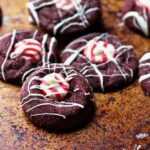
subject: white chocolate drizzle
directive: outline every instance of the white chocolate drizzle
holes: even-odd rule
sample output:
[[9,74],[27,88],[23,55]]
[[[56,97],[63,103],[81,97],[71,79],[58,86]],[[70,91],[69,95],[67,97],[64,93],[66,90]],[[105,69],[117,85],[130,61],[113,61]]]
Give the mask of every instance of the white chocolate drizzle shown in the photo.
[[[36,81],[40,81],[43,79],[38,76],[33,76],[28,83],[27,87],[28,93],[28,95],[26,97],[22,98],[21,104],[23,108],[26,105],[31,105],[31,103],[38,102],[38,104],[34,105],[27,110],[26,111],[26,112],[30,112],[34,110],[39,109],[46,106],[50,106],[59,108],[63,108],[78,107],[82,109],[84,109],[84,106],[80,104],[72,102],[58,101],[50,100],[49,95],[52,93],[50,93],[47,95],[40,94],[32,92],[34,91],[32,90],[43,90],[40,88],[40,84],[36,85],[32,85],[33,82]],[[64,74],[66,76],[65,79],[67,81],[73,80],[72,79],[72,78],[78,75],[79,75],[76,71],[72,70],[72,67],[67,67],[62,64],[56,67],[57,64],[53,64],[53,66],[45,67],[46,66],[40,67],[47,70],[50,72],[53,71],[55,74],[55,70],[60,68],[64,70],[59,73],[60,74]],[[62,115],[58,113],[50,113],[44,112],[42,113],[33,114],[29,117],[44,116],[45,115],[56,116],[63,117],[61,118],[66,119],[66,116]],[[91,94],[86,92],[78,88],[77,88],[72,91],[74,92],[81,91],[87,96]],[[44,102],[43,100],[44,98]]]
[[[145,54],[144,54],[142,58],[141,58],[139,62],[140,62],[140,63],[139,67],[141,68],[142,67],[149,67],[150,69],[150,62],[148,63],[147,61],[147,63],[144,61],[150,60],[150,52]],[[150,70],[149,73],[146,74],[141,76],[139,79],[139,83],[140,83],[148,79],[150,79]]]
[[[94,12],[99,11],[100,8],[96,7],[87,9],[87,5],[86,3],[83,7],[81,4],[76,4],[78,3],[74,0],[72,0],[70,1],[74,4],[76,11],[77,12],[73,14],[73,16],[68,17],[65,19],[63,19],[58,23],[54,26],[53,30],[53,34],[57,34],[57,33],[60,28],[60,32],[62,33],[68,29],[74,26],[81,26],[85,28],[86,28],[89,23],[87,19],[87,15]],[[31,13],[36,23],[39,27],[40,23],[39,17],[37,11],[42,8],[48,6],[56,5],[61,0],[49,0],[38,5],[39,1],[40,2],[39,0],[35,0],[27,3],[27,6]],[[58,13],[62,18],[61,10],[62,8],[57,8],[58,9]],[[74,19],[77,19],[75,18],[79,18],[81,22],[74,22]],[[71,10],[67,10],[65,11],[69,11]]]
[[139,12],[134,11],[130,11],[124,15],[123,19],[124,23],[126,20],[130,18],[134,18],[133,22],[135,26],[145,34],[145,36],[149,36],[149,32],[148,17],[146,11],[145,7],[144,9],[143,7],[143,16],[138,13]]
[[[64,50],[62,54],[67,53],[68,53],[69,51],[70,55],[64,63],[64,64],[69,65],[70,65],[75,62],[78,57],[82,57],[81,58],[86,60],[88,62],[86,63],[81,64],[82,68],[80,71],[86,78],[92,77],[93,78],[99,78],[100,83],[99,83],[101,88],[103,92],[105,91],[104,84],[104,77],[108,76],[111,77],[119,76],[123,77],[126,82],[127,79],[129,75],[132,79],[133,77],[133,71],[132,69],[128,67],[128,69],[130,73],[128,73],[119,65],[120,61],[118,59],[122,54],[126,52],[131,50],[133,47],[134,46],[125,45],[119,46],[121,47],[116,48],[117,55],[114,57],[113,57],[107,52],[105,52],[109,58],[109,61],[102,63],[101,63],[97,65],[93,63],[87,58],[82,54],[83,50],[88,47],[87,46],[89,41],[88,41],[85,39],[79,39],[72,43],[73,44],[82,42],[86,44],[80,48],[79,48],[76,50],[71,49],[69,48]],[[110,62],[111,61],[115,64],[118,69],[120,73],[121,74],[116,73],[116,74],[109,75],[102,73],[99,67]],[[102,34],[101,36],[98,36],[91,40],[102,40],[104,37],[105,39],[110,35],[106,34]],[[96,74],[89,74],[89,71],[93,70],[94,70]],[[128,62],[128,58],[126,58],[127,60]]]
[[29,117],[32,118],[32,117],[45,116],[54,116],[63,117],[61,118],[66,119],[66,116],[58,114],[59,113],[39,113],[37,114],[33,114]]
[[4,81],[5,80],[6,80],[4,68],[9,56],[13,46],[16,36],[17,33],[15,29],[12,34],[12,35],[9,47],[7,51],[6,56],[1,66],[1,73]]
[[[45,46],[48,40],[48,34],[45,34],[43,37],[42,44],[41,42],[42,46],[42,66],[48,66],[48,65],[50,62],[50,58],[53,53],[53,49],[54,45],[57,41],[56,41],[55,37],[52,37],[49,44],[49,48],[48,53],[46,51]],[[7,50],[5,58],[1,66],[1,73],[4,81],[5,80],[6,80],[4,68],[7,61],[9,58],[11,50],[12,52],[13,45],[14,45],[17,33],[22,33],[26,31],[18,31],[18,32],[15,30],[12,31],[14,32],[5,35],[1,37],[0,36],[0,41],[4,39],[9,36],[13,36],[11,38],[10,44]],[[33,71],[38,69],[42,67],[40,65],[39,67],[33,68],[30,69],[23,74],[22,81],[23,82],[26,76]],[[38,30],[37,30],[33,33],[33,37],[31,38],[36,39],[37,33],[38,35]],[[47,57],[46,54],[46,52],[47,53]]]
[[141,63],[145,61],[150,59],[150,52],[145,54],[144,55],[140,60],[140,64]]

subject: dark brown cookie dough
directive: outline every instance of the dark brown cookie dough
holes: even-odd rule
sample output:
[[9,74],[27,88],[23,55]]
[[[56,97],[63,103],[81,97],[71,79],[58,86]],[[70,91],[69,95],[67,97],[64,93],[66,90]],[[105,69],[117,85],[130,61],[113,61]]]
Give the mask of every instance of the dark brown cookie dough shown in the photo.
[[62,64],[51,64],[48,68],[46,67],[41,68],[30,75],[24,83],[22,88],[21,97],[21,102],[23,109],[25,113],[31,121],[34,124],[39,127],[43,127],[51,129],[57,129],[55,130],[66,129],[71,128],[79,126],[88,118],[91,111],[91,101],[93,97],[92,94],[92,89],[88,81],[79,73],[71,66],[66,66]]
[[51,62],[55,62],[57,58],[57,45],[56,40],[54,37],[50,37],[46,34],[41,33],[37,31],[18,31],[14,30],[12,33],[5,35],[2,37],[0,37],[0,79],[5,80],[3,81],[9,82],[15,84],[21,84],[22,82],[22,77],[24,78],[30,73],[31,69],[33,70],[40,66],[45,66]]
[[65,49],[62,53],[61,58],[61,60],[64,64],[73,66],[78,70],[87,78],[94,89],[94,91],[100,91],[104,92],[112,90],[115,90],[128,84],[132,81],[137,70],[138,66],[138,62],[134,52],[133,51],[133,47],[128,45],[120,40],[119,38],[114,35],[111,35],[106,33],[102,34],[98,33],[94,33],[82,37],[70,43]]
[[150,96],[150,52],[145,54],[144,54],[140,61],[139,68],[139,83],[140,83],[142,88],[145,93],[145,94]]
[[34,23],[39,26],[43,29],[50,33],[57,34],[66,34],[79,33],[87,29],[96,22],[100,15],[100,4],[99,0],[51,0],[45,2],[45,0],[32,0],[27,4],[33,23]]
[[150,34],[150,1],[148,0],[126,0],[124,5],[122,9],[123,15],[123,20],[130,29],[141,33],[145,35],[145,36],[149,36]]

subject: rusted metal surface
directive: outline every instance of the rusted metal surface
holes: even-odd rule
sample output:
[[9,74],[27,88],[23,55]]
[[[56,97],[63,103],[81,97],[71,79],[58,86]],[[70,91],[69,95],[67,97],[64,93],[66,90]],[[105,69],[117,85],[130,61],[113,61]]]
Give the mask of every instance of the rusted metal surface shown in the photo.
[[[9,149],[14,150],[48,150],[97,150],[123,150],[150,149],[150,97],[145,97],[136,79],[133,84],[126,88],[117,92],[106,94],[95,94],[96,112],[93,118],[89,124],[81,129],[68,133],[53,133],[34,127],[26,118],[21,108],[19,100],[20,88],[15,86],[0,82],[0,150],[5,150]],[[131,32],[127,28],[120,25],[119,15],[118,12],[122,4],[122,0],[102,0],[103,6],[103,19],[108,31],[116,34],[123,40],[135,46],[135,51],[138,57],[138,58],[147,51],[150,51],[150,40]],[[26,0],[1,0],[0,4],[4,10],[4,25],[0,29],[0,35],[12,31],[12,29],[31,29],[35,28],[28,22],[28,13],[26,7]]]

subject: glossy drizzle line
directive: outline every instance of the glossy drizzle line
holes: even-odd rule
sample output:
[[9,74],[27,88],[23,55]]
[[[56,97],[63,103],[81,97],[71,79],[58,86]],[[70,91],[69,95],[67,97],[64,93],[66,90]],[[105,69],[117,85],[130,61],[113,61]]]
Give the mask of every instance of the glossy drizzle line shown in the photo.
[[[4,68],[9,56],[15,41],[16,35],[17,34],[16,30],[13,30],[13,31],[10,44],[7,51],[5,58],[1,66],[1,73],[4,81],[5,80],[6,80]],[[9,34],[8,33],[8,35],[9,35]]]
[[[119,64],[120,62],[117,60],[119,56],[120,56],[124,53],[131,50],[134,47],[127,45],[123,45],[117,48],[116,51],[116,52],[120,52],[115,57],[109,56],[109,61],[102,63],[101,63],[97,65],[89,61],[82,53],[85,48],[87,48],[87,43],[89,42],[85,39],[80,39],[76,41],[73,43],[83,42],[86,44],[77,50],[69,49],[64,50],[63,53],[70,53],[70,55],[66,61],[65,60],[64,64],[69,65],[70,65],[77,59],[75,58],[81,57],[81,58],[86,60],[88,62],[86,63],[81,64],[82,66],[82,70],[80,72],[87,78],[91,77],[95,78],[99,78],[100,84],[100,86],[103,92],[105,91],[104,84],[104,76],[111,76],[109,77],[118,76],[122,76],[126,82],[128,76],[131,76],[133,79],[133,71],[132,69],[128,67],[130,74],[126,73],[124,69],[123,71],[123,67],[122,69]],[[110,62],[111,61],[115,64],[118,69],[120,73],[121,74],[117,74],[107,75],[103,74],[98,68],[99,67]],[[109,35],[107,34],[103,34],[100,36],[98,36],[93,39],[94,41],[100,40],[104,38],[106,39]],[[96,74],[91,74],[87,73],[91,70],[94,70]]]
[[[0,36],[0,40],[2,40],[7,37],[10,36],[11,36],[11,39],[10,44],[7,50],[5,58],[1,66],[1,73],[4,81],[5,80],[6,80],[4,68],[5,68],[5,65],[10,55],[10,53],[12,49],[15,42],[16,37],[17,33],[21,33],[25,31],[21,31],[17,32],[16,30],[13,30],[13,32],[8,34],[1,37]],[[48,54],[47,60],[46,58],[46,54],[45,45],[48,39],[48,34],[46,34],[43,36],[42,45],[42,62],[43,66],[45,66],[50,63],[49,62],[51,56],[53,52],[52,50],[54,45],[56,42],[56,41],[55,37],[52,37],[50,42],[49,45],[49,50],[47,56]],[[22,78],[22,82],[28,74],[34,70],[36,70],[41,67],[35,67],[37,68],[33,68],[24,73],[23,77]],[[35,39],[38,33],[38,30],[37,30],[33,33],[33,37],[31,38]]]
[[[67,19],[62,19],[60,22],[56,24],[53,30],[53,33],[56,34],[57,34],[58,30],[61,28],[60,32],[62,33],[67,30],[67,29],[72,27],[75,26],[81,26],[85,28],[86,28],[86,27],[89,23],[87,19],[87,15],[90,13],[97,11],[99,11],[99,8],[97,7],[92,8],[88,9],[87,10],[87,6],[86,3],[83,7],[81,4],[76,4],[76,1],[75,0],[71,0],[74,5],[75,5],[76,13],[72,14],[74,15],[70,17],[65,18]],[[36,0],[32,2],[28,2],[27,5],[27,6],[30,11],[31,12],[36,24],[39,26],[40,24],[40,22],[37,11],[42,8],[47,6],[56,5],[57,2],[59,2],[59,0],[54,2],[53,0],[50,0],[46,2],[44,2],[41,4],[37,6],[34,6],[39,2],[41,1],[38,0]],[[74,18],[75,19],[78,18],[82,21],[80,22],[73,22]],[[61,9],[58,10],[59,12],[61,18]]]
[[[150,69],[150,62],[145,63],[147,62],[144,61],[150,60],[150,53],[146,53],[140,60],[140,67],[139,65],[140,69],[142,67],[149,67]],[[148,79],[150,79],[150,72],[146,74],[141,76],[139,79],[139,83],[140,83]]]
[[124,21],[125,21],[129,18],[134,18],[133,22],[135,26],[145,34],[145,36],[148,36],[149,34],[148,17],[146,13],[146,9],[143,9],[143,16],[138,13],[139,12],[131,11],[129,12],[124,15],[123,20]]
[[[49,45],[49,50],[47,56],[46,55],[46,51],[45,46],[48,39],[48,34],[46,34],[43,36],[42,45],[42,67],[43,67],[49,66],[49,64],[50,58],[53,53],[53,48],[55,43],[57,42],[55,37],[52,37],[50,42]],[[23,82],[27,75],[31,73],[31,72],[36,70],[40,68],[41,68],[41,66],[38,66],[40,67],[33,68],[25,72],[22,78],[22,82]],[[38,32],[39,31],[35,31],[35,35],[34,33],[33,38],[36,38],[36,36]]]
[[[28,95],[22,99],[21,104],[23,106],[24,106],[33,102],[39,102],[38,104],[33,106],[26,111],[27,112],[29,112],[36,109],[40,108],[44,106],[52,106],[60,108],[79,107],[83,109],[84,109],[84,106],[80,104],[72,102],[68,102],[62,101],[61,102],[57,101],[46,101],[46,99],[44,103],[42,102],[44,101],[39,99],[42,98],[47,99],[49,95],[38,94],[36,93],[32,93],[31,90],[36,89],[40,89],[40,86],[38,85],[34,85],[32,86],[33,81],[41,81],[41,78],[38,76],[33,76],[28,84]],[[53,64],[53,66],[48,68],[49,67],[43,67],[43,69],[48,70],[50,74],[52,68],[52,71],[54,68],[54,74],[56,70],[57,69],[61,68],[64,70],[59,73],[60,74],[65,74],[66,78],[64,79],[67,81],[71,81],[73,77],[79,75],[76,71],[72,70],[71,71],[72,67],[67,67],[62,64],[58,65],[60,66],[55,66],[58,64]],[[58,113],[50,113],[44,112],[42,113],[32,114],[30,117],[42,116],[47,115],[58,116],[63,118],[64,119],[67,117]],[[81,91],[78,88],[74,90],[74,92]],[[83,91],[85,95],[89,95],[91,93],[87,93]]]

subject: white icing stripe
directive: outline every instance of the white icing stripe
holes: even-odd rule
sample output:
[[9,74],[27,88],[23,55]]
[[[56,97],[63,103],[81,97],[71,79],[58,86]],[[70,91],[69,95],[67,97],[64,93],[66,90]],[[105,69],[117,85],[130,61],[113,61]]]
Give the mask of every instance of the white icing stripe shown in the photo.
[[[1,71],[3,79],[6,80],[5,76],[4,69],[6,62],[7,61],[9,56],[12,49],[12,47],[15,41],[16,35],[18,33],[24,33],[27,31],[18,31],[14,30],[13,33],[10,33],[0,37],[0,40],[2,40],[11,35],[12,35],[11,42],[7,51],[6,56],[1,66]],[[43,66],[47,66],[50,62],[49,61],[51,56],[53,52],[53,48],[54,44],[56,41],[56,40],[53,36],[51,39],[49,46],[50,46],[49,48],[47,61],[45,60],[47,56],[46,55],[45,45],[48,39],[48,35],[46,33],[43,37],[42,44],[43,51],[41,52],[43,52],[42,59]],[[40,66],[36,68],[32,68],[24,73],[22,79],[23,82],[25,78],[25,77],[31,72],[38,69],[39,68],[41,68],[41,66]],[[29,47],[30,46],[26,46],[27,50],[29,48],[34,48],[39,51],[40,51],[39,47],[37,46],[32,46],[32,45]],[[38,52],[34,52],[30,50],[29,50],[25,52],[25,54],[29,54],[33,55],[37,53]],[[36,30],[33,34],[32,38],[35,39],[38,33],[38,30]],[[27,56],[23,56],[23,58],[28,59],[30,58]],[[39,56],[34,57],[37,59],[39,59]]]
[[[107,75],[103,74],[103,77],[115,77],[119,76],[117,77],[122,76],[121,74],[117,74]],[[98,75],[88,74],[89,75],[85,75],[85,77],[98,77]],[[128,76],[127,72],[126,74],[123,75]]]
[[144,55],[140,60],[139,62],[141,63],[142,62],[150,59],[150,52],[145,54]]
[[[40,4],[40,5],[35,7],[36,10],[40,9],[47,6],[53,5],[57,2],[50,1],[48,2],[42,2],[42,4]],[[57,0],[58,3],[60,0]],[[31,1],[30,3],[32,3]]]
[[72,20],[73,20],[79,17],[81,14],[77,13],[76,14],[63,20],[59,23],[56,25],[55,26],[53,30],[53,33],[56,34],[59,28],[63,26],[65,24],[66,24]]
[[[86,10],[86,5],[84,6],[80,5],[82,4],[77,4],[77,1],[71,0],[74,5],[77,12],[72,16],[62,20],[57,24],[55,26],[52,33],[57,34],[58,30],[59,29],[61,28],[60,32],[62,33],[63,32],[69,28],[73,26],[81,26],[86,27],[89,23],[86,17],[87,14],[97,11],[99,11],[99,8],[98,7],[90,8]],[[57,3],[61,2],[59,1],[61,0],[56,0],[54,1],[54,0],[52,1],[44,2],[41,4],[37,6],[33,6],[36,5],[34,4],[40,1],[29,2],[28,1],[27,6],[30,11],[31,12],[34,19],[37,25],[39,26],[40,22],[37,12],[37,10],[47,6],[56,5],[57,8]],[[79,19],[83,22],[70,22],[72,21],[77,18],[78,18],[79,16]],[[58,7],[58,11],[61,18],[61,13]],[[69,24],[67,25],[65,27],[65,24]]]
[[[25,77],[33,71],[38,70],[40,68],[46,66],[44,67],[48,66],[49,68],[50,58],[53,52],[53,47],[56,42],[57,42],[55,37],[52,37],[49,45],[49,49],[48,54],[47,61],[45,60],[46,58],[46,54],[45,45],[48,39],[48,35],[46,33],[43,37],[42,43],[42,47],[43,51],[41,52],[43,52],[42,57],[42,66],[36,67],[37,68],[32,68],[24,73],[23,77],[22,78],[22,83],[24,81]],[[33,37],[35,37],[38,32],[36,34],[34,33]]]
[[[142,58],[141,58],[139,62],[140,62],[139,68],[140,66],[140,68],[143,67],[149,67],[150,69],[150,63],[149,62],[147,63],[144,61],[150,60],[150,53],[145,53],[147,54],[144,54]],[[142,75],[139,79],[139,83],[143,82],[145,80],[150,79],[150,72],[146,73],[148,74]],[[145,62],[145,63],[144,64],[144,62]]]
[[45,98],[42,94],[38,94],[32,93],[29,92],[28,96],[24,97],[21,102],[21,104],[23,104],[25,100],[31,97],[38,97]]
[[[132,48],[133,50],[133,46],[124,45],[119,47],[115,50],[118,51],[122,51],[116,56],[116,60],[117,59],[124,53],[131,50]],[[122,50],[123,49],[125,50]]]
[[4,60],[1,66],[1,73],[4,81],[5,80],[6,80],[4,68],[7,60],[9,56],[10,52],[12,49],[16,36],[17,32],[16,34],[16,30],[14,30],[12,34],[12,36],[10,44],[8,49]]
[[0,37],[0,41],[13,34],[11,33],[9,33],[5,35]]
[[[128,13],[124,15],[123,20],[124,21],[128,20],[127,19],[132,17],[136,19],[137,22],[140,27],[141,31],[147,36],[149,35],[148,20],[147,20],[141,16],[141,15],[134,11],[132,11],[128,12]],[[144,15],[146,15],[145,10],[144,13],[143,11]]]
[[100,79],[100,86],[101,86],[103,93],[105,91],[104,88],[104,80],[103,75],[97,67],[96,65],[92,64],[91,65],[97,74]]
[[[64,26],[61,30],[61,34],[62,33],[69,28],[70,28],[74,26],[81,26],[86,27],[86,25],[84,21],[80,23],[78,22],[69,23],[69,24]],[[86,14],[87,16],[87,14],[92,12],[95,11],[99,10],[99,8],[92,8],[90,9],[85,12]],[[55,30],[54,34],[56,32]]]
[[84,49],[82,47],[81,49],[77,51],[73,51],[72,49],[73,53],[64,63],[66,65],[70,65],[77,57]]
[[40,23],[39,20],[37,12],[35,10],[34,6],[32,2],[28,2],[27,5],[28,8],[31,12],[35,21],[38,26],[39,26]]
[[[9,34],[6,34],[2,36],[0,36],[0,41],[13,34],[11,33],[7,33]],[[25,31],[17,31],[17,33],[23,33],[27,31]]]
[[49,64],[50,58],[52,53],[53,53],[52,49],[53,51],[53,47],[56,42],[56,40],[53,36],[52,38],[49,46],[48,58],[47,59],[47,64]]
[[[87,45],[88,41],[84,39],[83,41],[81,38],[81,40],[73,42],[72,44],[80,42],[85,42],[85,45],[86,46],[84,46],[80,48],[76,51],[70,49],[66,49],[66,50],[62,52],[64,53],[70,51],[68,52],[74,53],[63,63],[66,65],[70,65],[79,55],[86,47],[87,46],[86,43]],[[94,40],[98,40],[104,37],[104,36],[108,36],[105,34],[100,35],[102,36],[98,36],[93,39]],[[84,56],[81,57],[83,57],[87,60]]]
[[[37,107],[47,106],[51,105],[50,106],[52,105],[50,103],[43,103],[36,105],[25,111],[28,112],[29,112],[33,110],[39,108]],[[41,108],[40,107],[40,109],[41,109]]]
[[31,99],[22,103],[21,104],[22,107],[31,102],[37,101],[35,102],[40,101],[41,103],[42,100],[36,98],[32,98],[34,99]]
[[139,82],[141,83],[141,82],[150,78],[150,73],[145,75],[144,75],[139,78]]
[[[82,42],[86,44],[77,50],[69,49],[64,50],[63,54],[67,52],[68,53],[69,51],[70,55],[65,62],[65,64],[69,65],[73,63],[78,57],[82,57],[81,58],[86,60],[88,62],[84,64],[82,64],[83,68],[79,71],[86,77],[92,77],[99,78],[100,82],[100,86],[103,91],[105,91],[104,86],[104,76],[108,76],[104,74],[98,69],[98,67],[106,64],[110,62],[111,60],[116,65],[117,69],[120,73],[121,74],[117,74],[109,75],[110,77],[117,76],[122,76],[126,81],[129,76],[132,78],[133,78],[133,71],[132,69],[128,67],[129,73],[128,73],[120,66],[118,61],[117,60],[118,58],[126,52],[133,49],[133,46],[125,45],[123,45],[119,47],[115,50],[118,54],[117,54],[114,59],[106,50],[105,52],[107,56],[110,60],[104,63],[103,63],[96,65],[90,62],[86,57],[81,54],[83,50],[84,49],[86,48],[88,41],[84,39],[74,41],[73,44],[78,44],[76,43]],[[103,34],[100,36],[98,36],[93,39],[96,41],[103,39],[107,39],[108,34]],[[97,75],[93,75],[88,73],[92,70],[94,70],[95,71]],[[128,62],[128,59],[127,60]]]
[[145,64],[140,64],[139,67],[141,67],[150,66],[150,63],[143,63]]
[[22,79],[22,83],[24,81],[27,75],[34,71],[38,70],[38,69],[42,67],[40,66],[36,68],[33,68],[29,70],[24,73]]
[[66,104],[61,104],[63,103],[57,104],[53,103],[55,104],[51,103],[45,103],[39,104],[27,110],[26,112],[29,112],[40,107],[45,106],[52,106],[62,108],[63,107],[64,108],[77,107],[84,108],[84,106],[76,103],[71,103],[67,102]]
[[[47,104],[49,105],[57,107],[61,107],[59,108],[63,107],[67,108],[72,107],[77,107],[84,108],[84,106],[80,104],[71,102],[67,102],[67,103],[62,101],[61,102],[57,103],[59,102],[55,102],[51,103],[53,102]],[[42,102],[42,100],[35,98],[33,99],[31,99],[21,104],[22,106],[23,108],[23,106],[35,101],[39,101]]]
[[[85,27],[85,24],[83,22],[79,23],[74,22],[76,23],[71,23],[67,25],[66,25],[62,28],[60,32],[62,33],[66,31],[67,29],[72,27],[75,26],[80,26]],[[55,34],[56,34],[56,33],[55,32]]]
[[[48,106],[61,107],[65,108],[74,107],[79,107],[83,109],[84,109],[84,106],[80,104],[72,102],[68,102],[60,101],[62,102],[53,101],[46,103],[40,103],[43,102],[39,99],[38,98],[46,99],[47,95],[45,96],[41,94],[32,93],[31,90],[34,89],[42,89],[38,86],[40,85],[32,85],[33,81],[42,81],[40,77],[36,76],[34,76],[34,78],[33,76],[28,84],[28,95],[26,97],[22,98],[21,104],[23,108],[24,104],[25,105],[29,104],[29,106],[31,102],[40,102],[36,105],[33,105],[35,106],[29,108],[26,112],[30,112],[31,111],[40,108],[38,107]],[[58,64],[53,64],[53,66],[48,67],[50,68],[44,67],[40,67],[46,69],[47,71],[48,69],[50,73],[51,72],[51,68],[55,74],[55,70],[61,68],[63,69],[63,72],[60,72],[60,74],[63,73],[65,73],[66,77],[65,80],[69,80],[68,81],[72,79],[72,77],[76,76],[77,75],[76,71],[72,70],[72,67],[66,67],[62,64],[58,66],[55,66]],[[38,114],[31,115],[32,117],[35,116],[39,116],[44,114],[49,115],[63,116],[63,115],[55,113],[44,113],[46,112]],[[90,93],[87,93],[83,91],[85,95],[90,95]],[[66,117],[67,116],[62,117],[65,119]]]
[[32,38],[35,39],[38,33],[38,31],[37,29],[34,33]]
[[38,114],[34,114],[30,116],[30,118],[40,116],[54,116],[63,117],[61,118],[66,119],[66,116],[55,113],[40,113]]
[[46,63],[46,59],[45,61],[46,57],[46,51],[45,46],[48,38],[48,34],[46,34],[43,36],[42,47],[42,62],[44,66]]

